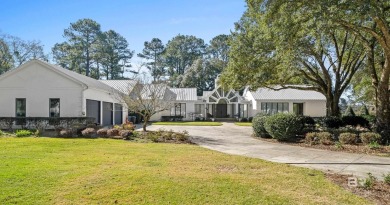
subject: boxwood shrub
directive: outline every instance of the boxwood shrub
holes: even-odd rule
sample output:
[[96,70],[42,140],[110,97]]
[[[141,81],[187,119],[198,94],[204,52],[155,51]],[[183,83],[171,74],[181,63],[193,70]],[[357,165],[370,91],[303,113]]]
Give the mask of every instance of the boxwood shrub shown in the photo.
[[269,133],[267,132],[264,126],[265,121],[268,116],[269,118],[269,115],[263,113],[259,113],[253,117],[252,122],[252,126],[254,131],[254,135],[257,137],[268,138],[270,137]]
[[265,121],[264,126],[266,130],[271,136],[273,138],[281,141],[295,138],[298,134],[300,134],[304,126],[300,116],[293,114],[278,113],[278,114],[273,115],[266,118]]

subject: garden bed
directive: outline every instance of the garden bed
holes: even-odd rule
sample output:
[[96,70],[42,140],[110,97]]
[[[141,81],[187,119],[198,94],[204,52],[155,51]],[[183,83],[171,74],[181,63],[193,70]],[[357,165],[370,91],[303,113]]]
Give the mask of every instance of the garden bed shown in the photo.
[[269,138],[264,138],[254,137],[254,138],[262,140],[269,142],[277,143],[281,143],[296,146],[305,147],[326,150],[344,152],[362,154],[366,154],[385,157],[390,157],[390,146],[385,146],[379,145],[378,147],[372,148],[371,148],[367,145],[363,145],[362,143],[358,143],[354,145],[346,144],[335,144],[331,145],[317,144],[313,144],[311,145],[305,142],[305,139],[301,138],[297,139],[293,141],[279,141],[275,139]]
[[[374,179],[372,182],[372,187],[364,187],[364,184],[363,186],[353,187],[348,186],[348,177],[352,177],[351,175],[329,174],[331,173],[327,174],[326,175],[326,179],[327,178],[334,183],[356,195],[363,197],[367,199],[376,203],[376,204],[385,205],[390,204],[390,184],[384,182],[378,181]],[[369,178],[365,179],[366,180]]]

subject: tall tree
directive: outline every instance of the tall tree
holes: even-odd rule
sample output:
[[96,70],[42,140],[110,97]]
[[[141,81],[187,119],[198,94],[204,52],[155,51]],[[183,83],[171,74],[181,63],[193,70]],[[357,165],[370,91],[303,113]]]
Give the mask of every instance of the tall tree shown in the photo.
[[205,48],[206,46],[203,40],[194,36],[184,35],[179,34],[169,41],[168,41],[164,55],[168,69],[168,74],[170,77],[170,82],[171,86],[176,87],[180,86],[180,81],[178,76],[184,74],[187,68],[189,68],[195,60],[203,56],[205,52]]
[[67,42],[62,42],[64,43],[56,43],[52,49],[53,59],[56,63],[65,68],[76,72],[81,73],[83,72],[82,63],[82,51],[77,49],[73,47]]
[[43,48],[43,46],[40,41],[35,40],[29,41],[23,40],[18,37],[9,35],[4,35],[2,38],[5,43],[7,44],[10,54],[12,55],[14,64],[13,67],[15,67],[19,66],[28,61],[32,59],[39,59],[47,61],[47,57],[44,53]]
[[126,39],[118,33],[112,30],[103,33],[101,40],[98,47],[98,53],[100,53],[99,57],[100,63],[102,66],[102,72],[106,79],[118,79],[123,78],[123,74],[125,70],[125,67],[129,67],[131,66],[129,62],[133,55],[133,53],[128,47],[128,43]]
[[92,61],[92,48],[95,43],[97,43],[98,39],[101,34],[101,30],[100,25],[95,21],[91,19],[81,19],[73,23],[71,23],[69,28],[64,30],[64,37],[67,38],[69,45],[74,49],[80,50],[82,53],[82,59],[86,76],[90,76],[90,73]]
[[[241,20],[236,26],[236,31],[233,35],[231,60],[222,80],[225,84],[236,86],[250,85],[255,88],[262,86],[274,88],[276,84],[280,85],[281,89],[290,88],[319,91],[327,98],[327,115],[340,116],[339,103],[340,97],[348,87],[354,74],[363,67],[365,57],[362,46],[350,32],[333,30],[326,22],[312,22],[313,16],[302,16],[297,8],[286,6],[275,8],[268,4],[264,6],[264,1],[258,0],[249,0],[248,8]],[[306,84],[304,86],[295,84]]]
[[[386,0],[348,1],[338,0],[330,0],[326,1],[316,0],[299,0],[295,1],[281,0],[274,0],[272,1],[264,1],[263,6],[278,9],[282,7],[289,7],[298,10],[302,16],[310,16],[317,21],[326,22],[333,25],[335,29],[344,29],[354,34],[359,40],[364,45],[367,57],[368,70],[367,74],[371,76],[372,85],[375,89],[377,109],[376,108],[377,123],[377,131],[381,133],[384,143],[390,143],[390,91],[389,93],[390,74],[390,2]],[[378,65],[377,61],[381,61]],[[378,48],[379,52],[376,51]]]
[[6,72],[12,68],[13,66],[13,59],[8,46],[4,40],[2,39],[0,39],[0,75]]
[[163,55],[165,49],[164,45],[161,40],[157,38],[153,38],[150,42],[145,41],[144,44],[144,48],[142,52],[142,53],[137,54],[138,57],[143,58],[147,60],[146,64],[146,68],[150,71],[154,82],[158,82],[165,74],[166,73]]
[[230,47],[228,46],[229,35],[222,34],[215,37],[210,41],[210,45],[208,45],[207,50],[207,52],[210,56],[212,58],[218,59],[226,63],[227,65],[228,59],[228,55]]

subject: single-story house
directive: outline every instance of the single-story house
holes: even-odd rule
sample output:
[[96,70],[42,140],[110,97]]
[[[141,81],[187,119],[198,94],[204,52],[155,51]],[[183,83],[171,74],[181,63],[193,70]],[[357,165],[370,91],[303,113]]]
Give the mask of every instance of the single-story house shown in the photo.
[[94,117],[96,122],[105,126],[117,124],[122,124],[125,120],[128,112],[126,106],[118,101],[114,96],[115,89],[102,82],[63,68],[40,60],[32,60],[0,76],[0,117]]
[[[129,111],[125,103],[116,97],[118,93],[125,93],[131,95],[137,83],[132,80],[97,80],[40,60],[32,60],[0,76],[0,117],[94,117],[97,123],[107,126],[122,123],[127,119]],[[163,96],[169,95],[173,101],[171,109],[155,114],[150,120],[159,121],[164,116],[180,116],[184,120],[188,121],[206,117],[227,119],[252,117],[260,112],[272,114],[280,112],[293,113],[315,117],[326,116],[326,99],[321,93],[313,91],[292,89],[274,90],[266,88],[260,88],[253,91],[247,88],[241,94],[237,91],[224,89],[216,83],[216,88],[211,91],[205,91],[202,96],[197,96],[197,88],[165,88]]]

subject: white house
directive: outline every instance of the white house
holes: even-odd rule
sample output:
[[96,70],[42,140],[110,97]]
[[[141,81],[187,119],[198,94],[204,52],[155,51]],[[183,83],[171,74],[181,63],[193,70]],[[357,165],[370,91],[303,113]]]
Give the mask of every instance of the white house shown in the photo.
[[[117,97],[116,93],[126,93],[130,94],[137,83],[132,80],[96,80],[69,70],[38,60],[32,60],[0,76],[0,117],[94,117],[97,123],[106,126],[123,123],[128,116],[127,106]],[[209,117],[227,119],[252,117],[260,112],[272,114],[280,112],[293,113],[315,117],[326,116],[326,99],[320,92],[292,89],[274,90],[262,88],[252,91],[247,87],[242,94],[234,90],[225,90],[216,83],[216,88],[212,91],[205,91],[202,96],[197,96],[197,88],[166,88],[163,95],[169,95],[174,100],[172,108],[154,115],[150,120],[159,121],[164,116],[178,116],[187,121]]]
[[116,90],[106,84],[80,74],[40,60],[32,60],[0,76],[0,116],[5,117],[94,117],[96,122],[106,126],[110,125],[123,123],[127,116],[127,108],[112,96]]

